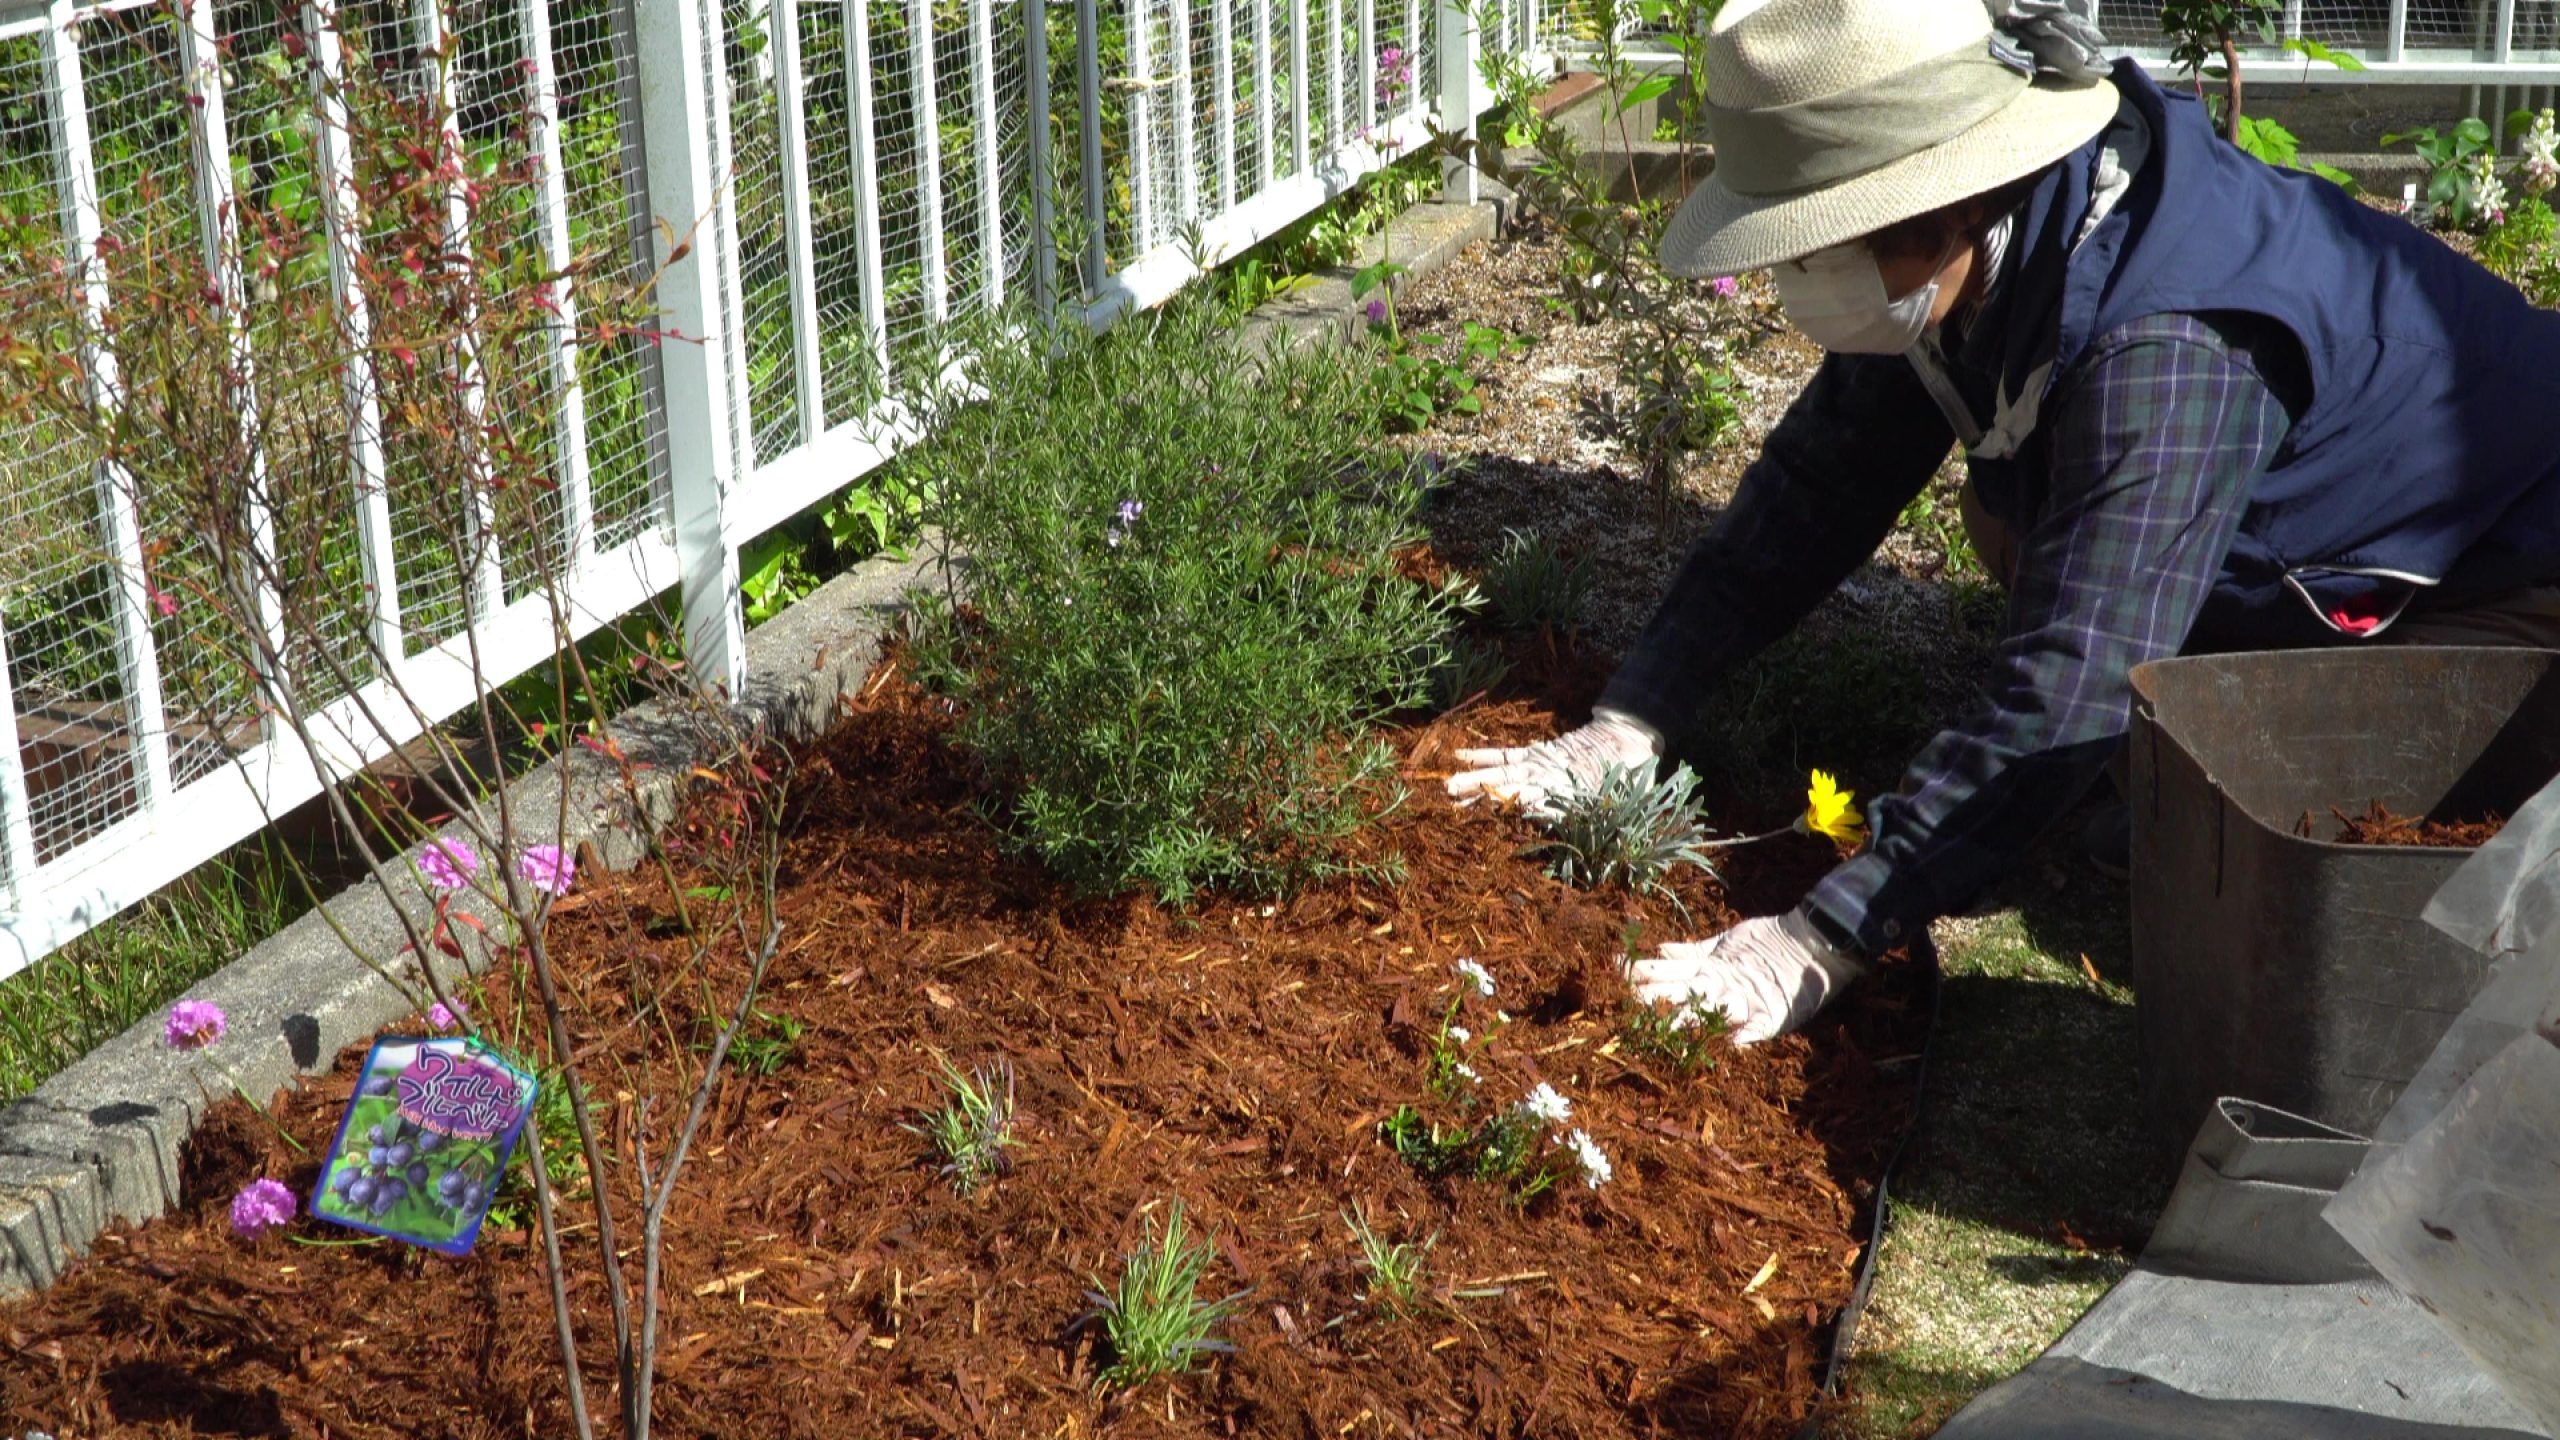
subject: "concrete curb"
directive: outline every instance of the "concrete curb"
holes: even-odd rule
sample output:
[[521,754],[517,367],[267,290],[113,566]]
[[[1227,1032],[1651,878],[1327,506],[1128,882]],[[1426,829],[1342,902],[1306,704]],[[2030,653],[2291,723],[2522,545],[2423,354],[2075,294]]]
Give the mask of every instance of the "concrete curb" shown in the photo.
[[[162,1044],[160,1013],[136,1024],[0,1112],[0,1300],[50,1286],[110,1225],[146,1222],[179,1205],[183,1145],[211,1105],[232,1091],[270,1096],[300,1075],[324,1072],[343,1049],[410,1015],[408,1001],[348,947],[391,956],[407,942],[398,913],[369,881],[356,884],[248,951],[184,996],[221,1005],[231,1032],[204,1052],[180,1052]],[[882,639],[932,562],[883,558],[840,576],[749,635],[745,714],[779,739],[807,743],[832,730],[843,702],[880,657]],[[643,793],[634,816],[609,764],[575,748],[565,760],[527,773],[507,790],[517,816],[567,816],[556,843],[622,869],[644,853],[636,825],[661,821],[673,809],[673,779]],[[1497,198],[1473,206],[1426,201],[1364,247],[1361,264],[1375,263],[1389,242],[1410,273],[1394,282],[1401,287],[1494,235],[1509,192],[1488,186]],[[1264,307],[1241,327],[1247,345],[1284,337],[1353,341],[1363,329],[1345,268]],[[656,701],[617,717],[614,735],[626,755],[672,778],[693,754],[679,708]],[[416,896],[412,918],[425,914],[424,896]]]
[[[342,1049],[411,1014],[409,1002],[353,954],[331,923],[371,954],[392,955],[406,943],[397,913],[371,882],[361,882],[254,947],[186,994],[224,1007],[231,1027],[226,1039],[201,1052],[178,1052],[162,1044],[160,1014],[137,1024],[0,1112],[0,1299],[47,1287],[111,1225],[152,1219],[180,1203],[181,1149],[210,1104],[237,1087],[253,1097],[271,1095],[298,1076],[326,1070]],[[750,634],[745,716],[778,738],[812,741],[832,728],[843,700],[868,674],[905,592],[925,576],[927,561],[879,559],[860,565]],[[634,825],[672,810],[673,778],[640,796],[635,817],[609,765],[582,750],[571,750],[571,764],[534,769],[508,789],[517,816],[558,817],[565,785],[568,823],[556,840],[619,869],[643,853]],[[652,701],[618,718],[614,734],[626,754],[674,777],[692,752],[678,706]],[[424,897],[403,897],[419,915]]]
[[1489,180],[1483,182],[1488,199],[1472,205],[1429,200],[1415,205],[1380,234],[1364,241],[1356,264],[1320,272],[1312,282],[1261,306],[1240,328],[1240,342],[1253,351],[1283,336],[1296,340],[1356,341],[1364,335],[1366,298],[1352,295],[1352,280],[1357,271],[1390,255],[1409,271],[1388,281],[1399,298],[1415,279],[1449,264],[1471,245],[1495,237],[1512,203],[1510,193]]

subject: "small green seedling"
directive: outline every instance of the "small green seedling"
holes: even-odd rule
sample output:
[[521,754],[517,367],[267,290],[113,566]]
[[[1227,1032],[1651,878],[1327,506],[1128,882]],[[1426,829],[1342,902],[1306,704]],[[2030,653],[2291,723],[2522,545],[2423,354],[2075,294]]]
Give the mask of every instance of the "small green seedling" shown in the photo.
[[1369,1280],[1364,1301],[1393,1319],[1414,1313],[1429,1252],[1436,1244],[1436,1234],[1418,1246],[1410,1242],[1390,1242],[1377,1233],[1363,1210],[1356,1204],[1342,1216],[1360,1250],[1360,1262]]
[[1497,622],[1507,630],[1525,633],[1549,626],[1567,630],[1578,622],[1594,583],[1595,568],[1588,554],[1568,560],[1561,551],[1533,531],[1507,529],[1481,584]]
[[1118,1281],[1108,1294],[1098,1289],[1086,1295],[1094,1307],[1085,1319],[1100,1318],[1113,1362],[1097,1378],[1099,1388],[1125,1390],[1157,1376],[1187,1372],[1199,1353],[1232,1351],[1232,1345],[1213,1338],[1214,1329],[1238,1308],[1245,1291],[1212,1302],[1199,1298],[1198,1287],[1216,1253],[1207,1237],[1194,1238],[1187,1228],[1184,1208],[1178,1200],[1170,1206],[1161,1231],[1149,1220],[1145,1239],[1127,1257]]
[[806,1023],[786,1013],[769,1012],[758,1009],[752,1012],[750,1025],[741,1028],[730,1044],[729,1057],[742,1071],[760,1076],[772,1076],[795,1055],[799,1041],[806,1032]]
[[1429,677],[1431,706],[1437,712],[1448,712],[1489,692],[1507,676],[1511,664],[1498,648],[1462,637],[1452,644],[1447,658],[1432,670]]
[[1016,1144],[1015,1072],[1009,1059],[1001,1058],[964,1076],[945,1057],[937,1057],[950,1103],[928,1115],[924,1124],[904,1127],[927,1138],[944,1162],[941,1173],[950,1177],[955,1192],[966,1197],[985,1181],[1010,1168],[1006,1149]]
[[1665,1011],[1646,1004],[1633,1005],[1622,1028],[1627,1050],[1641,1057],[1657,1060],[1684,1075],[1700,1074],[1715,1067],[1717,1043],[1728,1031],[1730,1025],[1721,1010],[1692,1004]]

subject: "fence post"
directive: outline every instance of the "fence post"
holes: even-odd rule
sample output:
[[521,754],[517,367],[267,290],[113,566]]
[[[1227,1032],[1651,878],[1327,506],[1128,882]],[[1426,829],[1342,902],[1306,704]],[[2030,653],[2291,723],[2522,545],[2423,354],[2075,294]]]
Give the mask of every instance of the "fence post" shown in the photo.
[[1006,270],[1001,189],[1002,181],[999,150],[1003,133],[995,95],[994,5],[991,0],[971,0],[969,8],[973,104],[977,135],[976,147],[979,220],[982,232],[983,268],[976,304],[983,311],[1001,310],[1006,298]]
[[1476,87],[1482,38],[1472,12],[1463,5],[1442,0],[1438,12],[1438,39],[1440,128],[1455,141],[1455,150],[1443,156],[1442,167],[1443,200],[1451,203],[1474,204],[1480,199],[1479,172],[1475,150],[1479,106]]
[[919,242],[926,320],[930,329],[938,330],[949,315],[949,270],[944,237],[948,223],[944,203],[934,0],[915,0],[911,7],[910,38],[918,190],[920,205]]
[[1127,15],[1126,48],[1129,139],[1131,239],[1128,252],[1132,260],[1147,253],[1155,243],[1156,185],[1153,133],[1156,87],[1161,83],[1151,70],[1151,17],[1146,0],[1125,0]]
[[[1087,230],[1083,267],[1085,293],[1097,293],[1107,277],[1106,183],[1103,165],[1098,0],[1076,0],[1080,102],[1081,190]],[[1143,188],[1143,176],[1133,176],[1133,192]]]
[[722,316],[719,199],[712,170],[713,140],[706,115],[709,78],[701,0],[634,0],[642,119],[649,193],[660,222],[657,299],[668,336],[660,345],[664,376],[673,526],[687,657],[697,682],[737,695],[743,683],[744,636],[736,549],[726,531],[721,492],[732,467],[726,337],[719,333]]
[[1057,250],[1054,210],[1055,167],[1052,155],[1052,96],[1050,84],[1046,0],[1021,0],[1025,23],[1026,67],[1026,103],[1028,111],[1029,167],[1035,306],[1044,318],[1053,314],[1058,300],[1056,284]]
[[1311,137],[1315,124],[1310,108],[1310,96],[1313,92],[1310,73],[1310,25],[1308,0],[1290,0],[1289,41],[1291,160],[1291,174],[1305,174],[1310,167]]
[[[465,415],[472,424],[474,490],[471,543],[475,552],[465,586],[467,623],[475,630],[504,607],[505,595],[502,549],[490,484],[495,469],[488,453],[486,375],[480,352],[479,316],[475,310],[464,317],[465,332],[457,339],[457,376]],[[446,255],[438,264],[456,264],[455,256],[468,256],[472,212],[466,175],[470,156],[459,125],[461,90],[446,52],[452,41],[446,26],[442,0],[417,0],[417,38],[440,117],[440,143],[453,168],[446,182]]]
[[[0,898],[6,911],[23,923],[31,918],[36,862],[31,807],[19,741],[20,730],[14,703],[5,627],[0,627],[0,735],[6,735],[6,749],[0,749]],[[14,963],[5,952],[0,952],[0,974],[8,974],[36,957],[22,949]]]

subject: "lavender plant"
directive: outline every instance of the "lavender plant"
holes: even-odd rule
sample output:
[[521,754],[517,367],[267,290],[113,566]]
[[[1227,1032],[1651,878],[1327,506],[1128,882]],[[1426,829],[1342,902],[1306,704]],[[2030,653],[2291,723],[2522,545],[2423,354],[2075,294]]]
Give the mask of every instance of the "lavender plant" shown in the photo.
[[1389,1318],[1399,1318],[1415,1313],[1428,1258],[1438,1239],[1436,1233],[1419,1244],[1390,1241],[1376,1232],[1364,1209],[1356,1203],[1342,1217],[1358,1248],[1359,1260],[1368,1283],[1362,1299]]
[[1002,1057],[963,1076],[946,1057],[937,1057],[949,1102],[929,1114],[923,1124],[905,1127],[927,1139],[944,1162],[940,1173],[950,1177],[954,1190],[964,1197],[973,1193],[982,1183],[1004,1172],[1011,1165],[1005,1151],[1016,1143],[1015,1073],[1010,1059]]
[[1577,624],[1595,581],[1595,566],[1589,554],[1567,557],[1559,547],[1534,531],[1506,528],[1503,537],[1480,582],[1494,620],[1508,631],[1525,632],[1546,628],[1569,629]]
[[1183,1204],[1172,1202],[1160,1230],[1151,1217],[1143,1240],[1127,1257],[1120,1276],[1107,1294],[1099,1288],[1086,1294],[1093,1307],[1086,1319],[1099,1319],[1112,1360],[1096,1380],[1105,1389],[1130,1389],[1154,1377],[1187,1372],[1200,1354],[1232,1350],[1232,1345],[1214,1338],[1215,1329],[1240,1306],[1244,1291],[1213,1301],[1200,1298],[1199,1287],[1216,1255],[1215,1246],[1204,1236],[1195,1238],[1188,1229]]

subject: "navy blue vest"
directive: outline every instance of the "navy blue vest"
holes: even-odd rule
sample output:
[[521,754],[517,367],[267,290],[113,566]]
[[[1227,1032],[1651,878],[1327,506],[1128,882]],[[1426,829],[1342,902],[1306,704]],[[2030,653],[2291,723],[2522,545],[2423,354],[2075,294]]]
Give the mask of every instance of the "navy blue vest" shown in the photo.
[[[2195,98],[2164,92],[2130,61],[2119,61],[2111,78],[2151,131],[2150,156],[2113,212],[2075,249],[2102,136],[2049,171],[2030,198],[2014,242],[2023,244],[2007,318],[2003,381],[2013,388],[2041,357],[2053,358],[2046,393],[2067,380],[2092,339],[2153,313],[2247,312],[2274,320],[2298,339],[2309,376],[2306,400],[2273,466],[2258,479],[2200,629],[2231,643],[2300,641],[2315,604],[2374,588],[2378,575],[2485,590],[2560,577],[2560,314],[2533,308],[2517,290],[2406,220],[2362,205],[2324,179],[2269,167],[2220,139]],[[2040,445],[2029,443],[2019,464],[1975,461],[1977,485],[1992,512],[2023,521]]]

